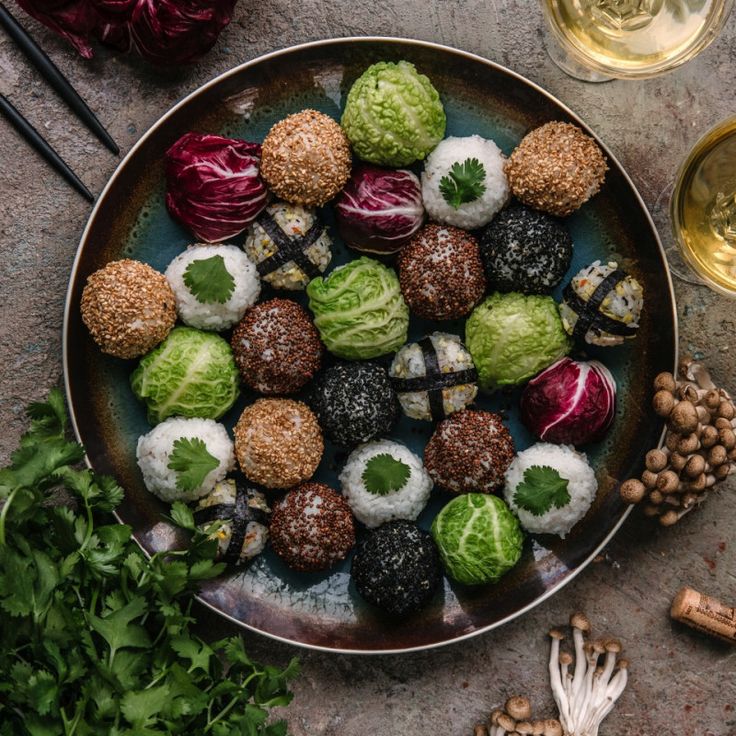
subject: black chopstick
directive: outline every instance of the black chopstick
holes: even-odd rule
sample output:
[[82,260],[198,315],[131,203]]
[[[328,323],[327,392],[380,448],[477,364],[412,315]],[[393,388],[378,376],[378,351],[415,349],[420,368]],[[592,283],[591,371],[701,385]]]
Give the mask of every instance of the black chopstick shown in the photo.
[[33,148],[45,158],[48,163],[60,173],[62,177],[90,202],[94,202],[94,196],[58,154],[10,102],[4,95],[0,94],[0,111]]
[[98,138],[113,154],[119,155],[119,148],[94,114],[57,67],[26,31],[22,27],[9,11],[0,2],[0,24],[7,32],[45,79],[77,116]]

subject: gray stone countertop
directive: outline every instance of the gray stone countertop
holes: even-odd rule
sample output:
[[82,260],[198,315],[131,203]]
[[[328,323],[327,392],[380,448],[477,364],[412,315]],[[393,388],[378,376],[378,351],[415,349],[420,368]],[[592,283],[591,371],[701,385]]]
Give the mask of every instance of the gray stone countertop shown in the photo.
[[[527,693],[540,713],[554,715],[547,683],[547,629],[565,622],[572,610],[586,610],[596,629],[620,636],[631,661],[631,684],[600,732],[605,736],[734,736],[736,732],[736,651],[669,622],[668,611],[673,594],[685,584],[736,604],[736,483],[730,482],[702,508],[673,529],[652,528],[635,512],[601,557],[554,597],[501,630],[435,651],[403,656],[357,657],[299,651],[252,634],[244,635],[251,654],[262,660],[280,662],[300,653],[303,670],[287,715],[293,736],[368,734],[376,736],[472,736],[473,725],[511,694]],[[539,3],[528,0],[375,0],[369,4],[348,0],[240,0],[235,17],[214,49],[193,68],[167,76],[152,72],[145,64],[99,50],[93,62],[86,62],[44,28],[16,12],[103,120],[124,152],[175,102],[204,82],[239,63],[276,48],[320,38],[355,35],[390,35],[432,40],[480,54],[525,75],[571,106],[604,140],[627,169],[654,216],[666,245],[670,240],[666,209],[667,190],[684,155],[705,130],[734,111],[734,76],[736,72],[736,15],[706,53],[678,70],[652,80],[588,85],[564,76],[543,51]],[[69,270],[89,208],[0,120],[0,424],[0,460],[6,460],[24,426],[23,408],[61,382],[61,318]],[[68,111],[4,35],[0,39],[0,89],[41,130],[96,194],[118,164]],[[676,281],[681,348],[706,360],[717,382],[736,390],[736,304],[703,288]],[[205,617],[205,627],[226,628],[219,621]]]

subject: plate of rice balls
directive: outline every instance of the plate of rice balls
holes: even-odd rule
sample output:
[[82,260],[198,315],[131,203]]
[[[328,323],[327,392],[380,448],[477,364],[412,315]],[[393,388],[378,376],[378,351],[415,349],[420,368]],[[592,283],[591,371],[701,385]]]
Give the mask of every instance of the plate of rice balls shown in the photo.
[[533,83],[489,61],[457,50],[418,41],[362,38],[325,41],[282,50],[239,66],[195,91],[156,123],[125,158],[99,199],[82,239],[70,281],[65,322],[65,373],[74,426],[95,470],[113,475],[127,492],[118,515],[148,552],[187,547],[192,534],[171,523],[171,504],[188,505],[196,530],[210,539],[227,571],[202,585],[201,600],[215,611],[255,631],[302,646],[342,652],[391,652],[433,647],[478,634],[522,614],[559,589],[596,556],[627,517],[617,486],[638,471],[645,449],[657,444],[663,426],[650,407],[648,388],[658,372],[673,369],[677,349],[674,298],[661,246],[643,202],[615,158],[575,114]]

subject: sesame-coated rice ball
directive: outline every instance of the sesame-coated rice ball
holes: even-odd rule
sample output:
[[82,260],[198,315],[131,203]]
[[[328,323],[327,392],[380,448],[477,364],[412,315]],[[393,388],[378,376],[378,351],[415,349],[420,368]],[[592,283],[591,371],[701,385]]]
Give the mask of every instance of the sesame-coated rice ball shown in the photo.
[[398,259],[398,270],[402,294],[411,311],[423,318],[433,320],[443,320],[456,319],[467,315],[482,298],[486,287],[486,282],[477,241],[468,233],[455,227],[430,224],[422,229],[400,253]]
[[561,281],[568,269],[572,258],[572,239],[564,224],[558,219],[539,211],[522,206],[513,206],[500,213],[485,229],[480,240],[480,249],[489,285],[492,290],[502,292],[516,291],[525,294],[547,294]]
[[595,141],[575,125],[559,122],[550,122],[528,133],[511,155],[506,164],[505,169],[513,195],[524,204],[556,216],[570,215],[599,191],[608,168],[602,151]]
[[234,429],[235,454],[243,474],[250,480],[267,488],[288,488],[312,477],[321,459],[324,448],[322,434],[316,418],[309,408],[301,402],[288,399],[262,399],[245,408]]
[[104,353],[126,359],[136,358],[149,352],[165,338],[174,326],[176,319],[176,300],[165,276],[146,264],[129,258],[112,262],[90,275],[84,288],[81,301],[81,316],[92,337]]
[[309,401],[327,437],[339,447],[350,448],[389,432],[396,420],[398,412],[397,398],[386,371],[381,365],[371,362],[345,363],[331,365],[316,380],[310,395]]
[[514,444],[511,435],[498,414],[479,410],[463,410],[440,422],[425,448],[424,457],[425,466],[433,480],[439,487],[454,493],[491,493],[500,489],[504,482],[504,474],[514,456]]
[[259,304],[248,310],[233,332],[231,343],[235,360],[245,383],[254,390],[264,394],[287,394],[296,392],[309,381],[320,368],[323,350],[319,335],[305,309],[292,300],[276,298]]
[[346,501],[335,491],[322,483],[310,482],[301,485],[287,493],[285,497],[275,505],[270,526],[270,535],[274,550],[289,567],[302,572],[314,572],[328,569],[346,557],[355,542],[355,532],[352,514]]
[[339,124],[327,115],[311,109],[307,109],[289,116],[274,125],[265,138],[262,147],[260,172],[270,187],[280,198],[292,203],[307,206],[322,206],[340,192],[349,178],[351,167],[351,154],[348,140]]
[[372,605],[394,616],[404,616],[418,611],[431,601],[442,579],[442,568],[437,548],[429,533],[420,529],[411,521],[395,520],[384,524],[369,533],[359,544],[353,559],[351,573],[359,594]]

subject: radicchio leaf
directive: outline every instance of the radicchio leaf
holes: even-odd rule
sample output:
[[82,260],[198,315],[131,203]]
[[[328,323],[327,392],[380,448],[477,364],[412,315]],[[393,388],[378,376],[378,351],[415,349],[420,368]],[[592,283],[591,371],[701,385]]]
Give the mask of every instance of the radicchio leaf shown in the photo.
[[173,66],[191,62],[210,49],[225,26],[230,22],[236,0],[17,0],[18,4],[29,14],[66,39],[86,58],[94,56],[90,41],[93,35],[107,45],[123,51],[134,49],[152,63],[163,66]]
[[259,144],[208,134],[186,133],[166,152],[167,204],[170,213],[187,227],[202,241],[214,243],[226,240],[242,232],[267,204],[268,193],[259,171],[261,148]]
[[135,4],[130,23],[130,28],[134,46],[143,57],[155,64],[167,66],[189,63],[203,54],[213,46],[222,29],[230,22],[236,0],[141,0]]
[[98,21],[97,14],[90,0],[17,0],[18,5],[30,15],[42,23],[72,44],[82,57],[90,59],[93,55],[93,51],[89,41],[92,33]]
[[554,443],[582,445],[601,439],[613,420],[615,408],[616,384],[609,370],[598,361],[583,362],[564,357],[538,375],[527,384],[521,399],[521,418],[525,425],[541,440]]
[[419,179],[409,170],[390,170],[368,165],[360,165],[355,167],[351,177],[336,203],[335,210],[340,234],[347,243],[358,250],[377,253],[394,253],[404,246],[420,228],[424,220],[424,212]]

